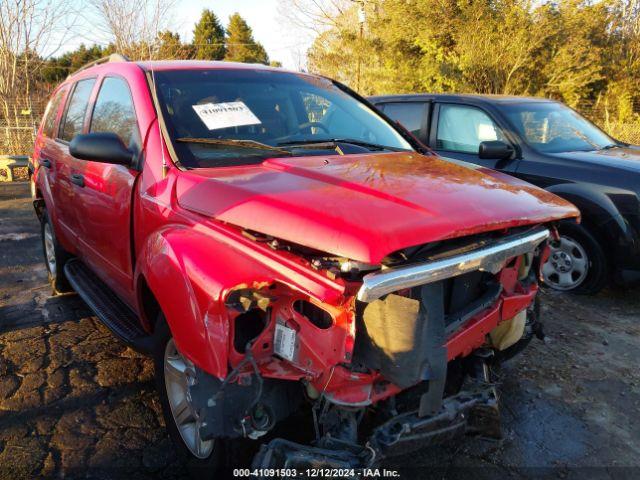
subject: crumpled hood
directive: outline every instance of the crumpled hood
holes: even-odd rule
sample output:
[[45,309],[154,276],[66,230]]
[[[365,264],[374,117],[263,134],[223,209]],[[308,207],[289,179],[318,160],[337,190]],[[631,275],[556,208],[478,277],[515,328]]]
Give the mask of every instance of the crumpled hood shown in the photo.
[[577,209],[557,196],[514,178],[480,167],[471,168],[433,156],[425,156],[415,153],[377,153],[359,155],[298,157],[270,159],[259,165],[192,170],[179,175],[176,192],[179,205],[184,208],[238,226],[329,253],[368,263],[378,263],[389,253],[404,248],[439,240],[499,229],[545,222],[578,215]]

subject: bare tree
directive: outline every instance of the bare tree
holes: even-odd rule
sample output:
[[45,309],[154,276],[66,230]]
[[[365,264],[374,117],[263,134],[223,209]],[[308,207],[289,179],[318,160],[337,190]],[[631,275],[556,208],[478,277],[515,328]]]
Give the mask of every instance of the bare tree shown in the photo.
[[[288,48],[296,62],[299,69],[304,70],[308,67],[308,51],[313,43],[322,43],[324,39],[324,34],[332,30],[340,31],[345,28],[345,19],[350,18],[346,13],[353,9],[358,0],[279,0],[278,11],[280,22],[287,26],[283,30],[283,35],[288,38]],[[353,29],[358,28],[354,22]]]
[[329,28],[338,26],[337,19],[343,15],[354,4],[354,0],[280,0],[278,10],[281,17],[284,21],[299,29],[308,31],[316,35],[325,31]]
[[134,59],[156,59],[160,50],[160,33],[169,30],[170,23],[174,21],[172,15],[176,0],[89,0],[97,15],[98,19],[97,27],[108,42],[113,43],[118,53],[122,53]]
[[27,135],[32,135],[26,125],[34,120],[31,118],[32,104],[32,91],[35,80],[48,55],[53,55],[66,40],[75,19],[70,0],[2,0],[0,4],[0,120],[3,124],[2,134],[5,148],[13,148],[17,137],[24,136],[25,132],[20,130],[26,128]]

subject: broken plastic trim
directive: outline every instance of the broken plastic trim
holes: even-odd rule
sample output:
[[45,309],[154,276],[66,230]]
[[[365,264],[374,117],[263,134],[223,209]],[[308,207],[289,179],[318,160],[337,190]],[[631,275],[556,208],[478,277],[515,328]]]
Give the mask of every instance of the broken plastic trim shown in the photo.
[[[279,468],[302,469],[311,468],[362,468],[377,465],[381,459],[411,452],[429,445],[437,445],[467,433],[481,434],[495,436],[496,430],[490,419],[498,418],[497,402],[492,384],[480,383],[468,390],[444,399],[438,413],[421,418],[416,410],[395,416],[385,423],[376,427],[362,446],[328,436],[324,436],[312,446],[300,444],[280,438],[275,438],[267,444],[263,444],[253,460],[252,468],[261,470]],[[479,414],[483,418],[476,418]]]
[[505,261],[513,257],[533,251],[537,246],[549,237],[550,231],[546,228],[538,228],[531,232],[515,235],[498,240],[490,246],[435,261],[386,269],[378,272],[368,274],[363,277],[363,283],[358,292],[357,299],[363,302],[371,302],[387,294],[403,289],[431,283],[460,275],[475,270],[488,271],[496,274],[503,266]]

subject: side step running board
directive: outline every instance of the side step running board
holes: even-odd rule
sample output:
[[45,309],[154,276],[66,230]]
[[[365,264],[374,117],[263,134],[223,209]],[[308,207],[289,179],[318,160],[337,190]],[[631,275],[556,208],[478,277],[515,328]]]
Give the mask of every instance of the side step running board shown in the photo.
[[65,274],[73,288],[91,309],[102,323],[110,329],[117,337],[136,350],[142,353],[150,353],[152,349],[152,337],[144,331],[136,314],[117,297],[115,293],[86,266],[80,260],[74,259],[67,262],[64,268]]

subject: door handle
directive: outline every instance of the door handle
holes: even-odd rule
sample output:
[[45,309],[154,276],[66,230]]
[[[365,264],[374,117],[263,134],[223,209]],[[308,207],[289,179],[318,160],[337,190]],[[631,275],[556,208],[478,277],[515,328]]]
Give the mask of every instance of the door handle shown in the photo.
[[84,177],[83,175],[79,174],[72,174],[71,177],[71,182],[76,185],[83,187],[85,186]]
[[52,168],[51,167],[51,162],[49,159],[45,158],[40,158],[39,163],[41,165],[48,169]]

